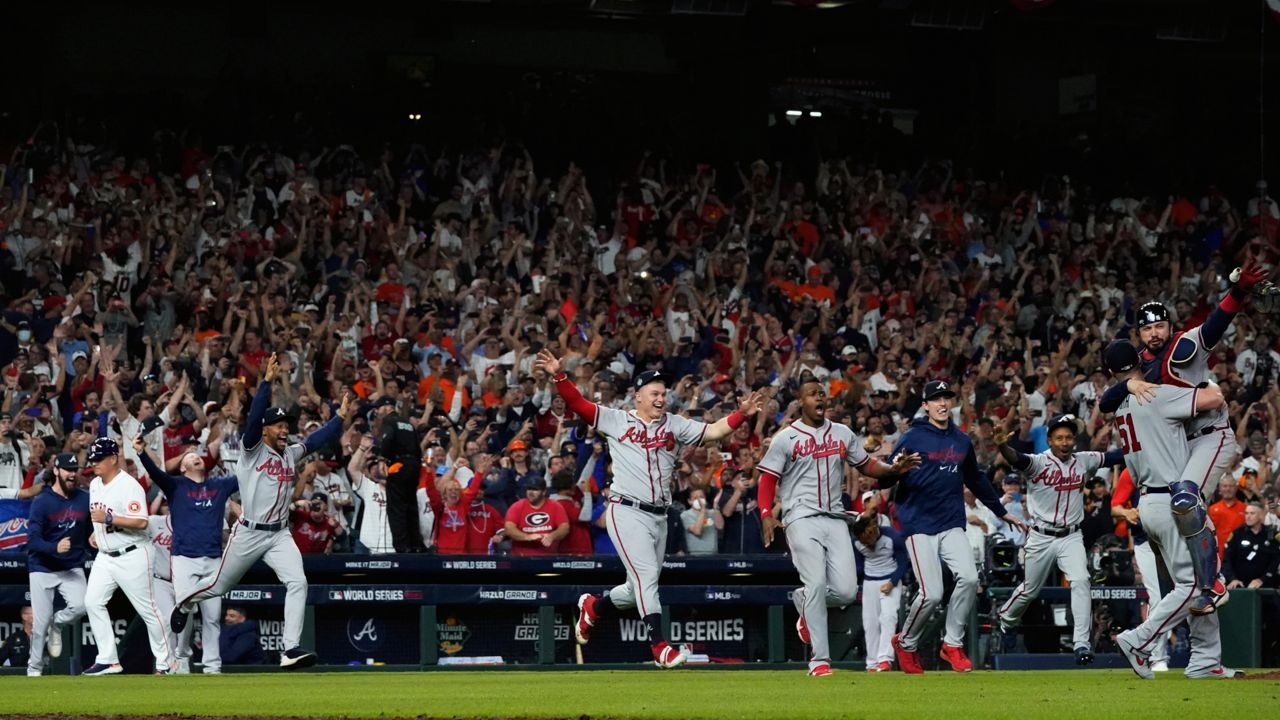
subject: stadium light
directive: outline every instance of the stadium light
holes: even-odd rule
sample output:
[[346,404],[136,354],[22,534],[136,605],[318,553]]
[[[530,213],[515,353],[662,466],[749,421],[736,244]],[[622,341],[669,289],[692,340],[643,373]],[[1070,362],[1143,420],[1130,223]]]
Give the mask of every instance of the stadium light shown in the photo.
[[811,111],[808,113],[810,118],[822,118],[822,112],[818,111]]
[[802,117],[804,113],[800,110],[787,110],[785,114],[789,117]]

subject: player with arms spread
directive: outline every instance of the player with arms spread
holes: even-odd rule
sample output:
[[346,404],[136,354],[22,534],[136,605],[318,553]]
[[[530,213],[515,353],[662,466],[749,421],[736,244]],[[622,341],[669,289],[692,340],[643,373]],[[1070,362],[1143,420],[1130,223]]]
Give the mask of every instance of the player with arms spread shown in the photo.
[[1123,454],[1119,449],[1106,452],[1074,452],[1076,438],[1080,431],[1080,422],[1073,414],[1054,417],[1048,425],[1049,450],[1033,455],[1022,454],[1008,445],[1009,433],[1007,428],[997,432],[994,439],[1001,455],[1014,469],[1026,475],[1028,492],[1027,503],[1030,531],[1025,547],[1025,577],[998,613],[1001,631],[1009,634],[1041,590],[1051,567],[1056,563],[1071,586],[1071,610],[1074,623],[1073,644],[1077,664],[1086,665],[1094,662],[1091,647],[1091,589],[1084,545],[1080,529],[1084,516],[1084,483],[1099,467],[1111,467],[1123,463]]
[[[848,426],[826,420],[827,396],[820,382],[808,371],[801,376],[798,397],[802,418],[775,433],[759,466],[759,502],[764,546],[770,546],[779,527],[784,527],[791,557],[804,585],[791,594],[799,616],[796,628],[802,642],[812,647],[809,676],[832,675],[827,627],[827,607],[847,607],[857,596],[857,569],[846,509],[841,502],[845,462],[876,479],[902,474],[920,465],[919,454],[899,455],[891,466],[868,456],[862,443]],[[782,506],[781,518],[772,516],[775,492],[779,492]]]
[[194,606],[201,601],[221,596],[236,585],[254,562],[262,558],[286,587],[283,640],[286,651],[281,654],[280,666],[289,669],[307,667],[315,663],[316,655],[299,647],[304,617],[308,586],[301,555],[290,531],[289,513],[296,476],[296,463],[302,457],[339,438],[352,411],[349,394],[345,396],[336,415],[300,443],[288,444],[289,425],[294,419],[283,407],[266,407],[271,397],[271,388],[280,368],[274,352],[267,362],[263,378],[250,406],[243,436],[242,453],[237,463],[236,475],[240,480],[242,515],[232,529],[217,570],[197,584],[197,590],[181,599],[171,615],[171,624],[175,633],[182,631]]
[[[1173,333],[1168,309],[1159,302],[1148,302],[1137,309],[1136,320],[1142,350],[1140,356],[1142,372],[1109,388],[1100,399],[1099,408],[1103,413],[1114,413],[1130,391],[1142,400],[1153,399],[1155,383],[1191,389],[1210,379],[1209,359],[1237,313],[1242,309],[1250,296],[1270,286],[1263,271],[1253,262],[1231,273],[1232,287],[1201,326]],[[1217,544],[1202,496],[1206,488],[1214,488],[1222,474],[1230,468],[1239,450],[1226,407],[1193,417],[1185,427],[1190,459],[1173,492],[1171,505],[1177,525],[1195,561],[1196,582],[1201,592],[1192,602],[1191,613],[1197,615],[1212,613],[1227,600],[1227,592],[1218,572]]]
[[[1193,599],[1199,595],[1192,555],[1182,537],[1173,503],[1186,474],[1189,454],[1184,423],[1203,413],[1216,413],[1226,405],[1219,387],[1207,383],[1195,389],[1162,384],[1154,389],[1154,399],[1144,404],[1127,397],[1113,418],[1127,465],[1135,485],[1142,490],[1137,513],[1150,542],[1159,550],[1176,587],[1152,608],[1142,625],[1118,635],[1115,642],[1140,678],[1154,679],[1150,655],[1154,643],[1184,619],[1189,619],[1191,655],[1185,673],[1188,678],[1233,678],[1239,674],[1222,666],[1218,614],[1188,615]],[[1127,340],[1113,341],[1104,351],[1104,365],[1122,381],[1140,377],[1139,354]]]
[[607,439],[614,473],[606,516],[607,531],[626,567],[627,581],[600,595],[582,594],[574,636],[581,646],[588,642],[592,626],[617,611],[636,608],[647,627],[653,658],[658,667],[671,668],[683,664],[687,658],[663,638],[658,583],[667,535],[667,509],[671,502],[672,481],[678,457],[685,447],[725,438],[762,407],[762,396],[755,391],[742,400],[738,410],[710,425],[666,412],[667,376],[655,371],[640,372],[633,382],[635,411],[625,412],[586,401],[563,370],[557,356],[545,349],[538,353],[536,366],[551,375],[558,391],[570,410],[580,416]]

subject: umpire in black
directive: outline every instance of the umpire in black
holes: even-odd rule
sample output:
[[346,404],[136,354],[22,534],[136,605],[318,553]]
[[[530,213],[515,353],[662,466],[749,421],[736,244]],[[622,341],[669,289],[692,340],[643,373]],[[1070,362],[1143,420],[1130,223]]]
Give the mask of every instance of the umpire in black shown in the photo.
[[387,493],[387,516],[395,551],[399,553],[425,552],[419,533],[416,495],[421,465],[421,454],[415,427],[400,416],[393,398],[384,397],[374,404],[374,419],[378,423],[376,436],[380,455],[385,458],[388,466]]

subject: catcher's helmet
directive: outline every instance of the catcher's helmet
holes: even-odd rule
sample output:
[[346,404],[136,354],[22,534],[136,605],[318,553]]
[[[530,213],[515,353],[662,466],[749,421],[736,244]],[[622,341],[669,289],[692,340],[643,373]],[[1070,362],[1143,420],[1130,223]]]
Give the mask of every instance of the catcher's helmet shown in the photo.
[[1166,306],[1157,301],[1150,301],[1139,307],[1135,317],[1135,325],[1139,328],[1158,322],[1170,320],[1170,315]]

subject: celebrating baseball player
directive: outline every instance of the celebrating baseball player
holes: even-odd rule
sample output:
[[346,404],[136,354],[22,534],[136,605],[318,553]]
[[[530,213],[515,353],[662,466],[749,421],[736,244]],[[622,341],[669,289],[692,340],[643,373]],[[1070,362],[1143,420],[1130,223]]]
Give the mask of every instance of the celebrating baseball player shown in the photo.
[[[32,502],[28,523],[28,567],[33,624],[27,676],[41,676],[43,669],[43,657],[46,644],[51,657],[58,658],[63,650],[62,627],[85,615],[86,580],[83,568],[91,526],[89,520],[89,494],[79,487],[80,466],[75,454],[63,453],[56,456],[51,471],[52,479]],[[64,598],[65,608],[57,613],[53,612],[55,590]]]
[[1071,585],[1071,609],[1074,623],[1073,644],[1077,664],[1085,665],[1093,663],[1091,643],[1091,590],[1085,550],[1080,529],[1084,516],[1084,482],[1100,467],[1111,467],[1123,463],[1123,453],[1117,449],[1106,453],[1073,451],[1081,425],[1075,415],[1065,414],[1052,418],[1047,427],[1050,449],[1029,457],[1008,446],[1008,430],[997,431],[994,439],[1003,458],[1016,470],[1027,477],[1027,506],[1030,530],[1025,547],[1025,577],[999,611],[1001,632],[1009,633],[1020,621],[1029,604],[1037,597],[1054,563]]
[[[1194,569],[1196,561],[1184,540],[1174,506],[1176,494],[1180,492],[1187,472],[1201,471],[1188,466],[1189,452],[1184,423],[1203,413],[1216,413],[1226,405],[1219,387],[1206,383],[1202,387],[1156,386],[1151,402],[1141,403],[1126,397],[1115,415],[1114,423],[1129,471],[1141,494],[1137,513],[1150,542],[1160,551],[1176,587],[1156,604],[1140,626],[1117,635],[1116,643],[1139,678],[1154,679],[1150,655],[1155,642],[1188,616],[1193,599],[1202,596]],[[1191,656],[1185,673],[1188,678],[1232,678],[1239,674],[1221,666],[1221,643],[1217,613],[1189,615]],[[1128,341],[1116,340],[1104,350],[1104,365],[1122,381],[1141,377],[1139,354]]]
[[[186,452],[179,461],[180,475],[165,473],[152,458],[140,434],[133,439],[133,446],[148,476],[168,498],[172,530],[169,567],[163,573],[171,579],[175,597],[186,597],[196,591],[202,578],[216,572],[222,549],[222,529],[227,500],[239,487],[235,476],[205,478],[205,462],[196,452]],[[218,641],[221,625],[221,597],[212,597],[199,602],[202,621],[203,664],[205,673],[216,674],[222,672]],[[189,673],[193,627],[187,626],[174,631],[177,638],[175,650],[178,674]]]
[[[1153,609],[1163,596],[1159,577],[1159,566],[1163,561],[1154,551],[1142,526],[1136,505],[1139,499],[1139,491],[1134,485],[1131,473],[1126,467],[1118,477],[1111,494],[1111,517],[1115,520],[1123,520],[1127,522],[1133,546],[1134,563],[1141,575],[1143,585],[1147,592],[1147,607]],[[1151,647],[1149,667],[1155,672],[1168,671],[1169,644],[1166,635],[1160,635]]]
[[[775,433],[759,466],[759,498],[764,546],[771,545],[776,529],[785,523],[787,545],[803,585],[791,594],[798,613],[797,631],[803,643],[812,647],[809,676],[832,675],[827,628],[827,607],[845,607],[857,597],[856,563],[845,508],[841,501],[844,482],[844,462],[878,479],[905,472],[921,464],[918,454],[900,454],[892,467],[868,456],[862,443],[848,426],[826,420],[827,394],[817,378],[807,372],[801,376],[798,397],[802,418]],[[780,492],[782,518],[772,516],[775,492]]]
[[90,485],[90,517],[94,525],[94,540],[99,551],[88,578],[85,600],[87,612],[98,650],[96,662],[84,671],[84,675],[105,675],[121,673],[112,621],[107,611],[107,604],[118,587],[124,592],[145,624],[155,663],[155,674],[170,674],[172,653],[168,639],[169,629],[157,609],[153,572],[153,548],[147,532],[149,516],[145,492],[137,480],[122,469],[123,462],[117,442],[108,438],[97,438],[88,450],[87,461],[93,465],[95,476]]
[[942,566],[944,562],[957,580],[946,614],[945,633],[939,656],[958,672],[968,672],[973,668],[963,648],[964,634],[977,591],[978,575],[972,550],[965,532],[966,518],[963,490],[967,486],[975,497],[1006,523],[1026,531],[1026,525],[1002,506],[994,489],[979,469],[970,437],[951,422],[952,403],[957,394],[946,381],[931,381],[925,384],[923,395],[925,415],[916,419],[898,442],[897,454],[919,454],[923,462],[900,479],[892,475],[880,479],[881,487],[896,487],[897,514],[920,588],[909,609],[902,630],[892,638],[901,671],[912,674],[924,673],[917,648],[927,621],[944,597]]
[[894,652],[891,642],[897,622],[902,592],[901,579],[905,573],[908,561],[905,543],[899,533],[890,526],[880,526],[878,514],[873,511],[869,514],[861,516],[851,525],[850,531],[856,539],[854,545],[857,555],[859,571],[863,575],[862,598],[862,616],[866,649],[866,668],[869,673],[891,671]]
[[289,669],[308,667],[316,662],[316,655],[299,647],[308,589],[301,554],[289,530],[289,512],[298,459],[339,438],[345,422],[351,414],[350,395],[344,396],[339,412],[300,443],[288,443],[289,425],[295,419],[283,407],[267,407],[279,366],[276,354],[271,355],[248,413],[236,475],[244,480],[240,485],[242,513],[231,533],[217,570],[199,580],[194,591],[182,598],[170,618],[175,632],[183,631],[193,607],[201,601],[219,597],[235,586],[259,557],[271,568],[286,587],[283,640],[286,650],[281,654],[280,666]]
[[762,407],[762,396],[755,391],[742,400],[738,410],[710,425],[666,412],[667,376],[655,371],[640,372],[633,381],[635,412],[625,412],[586,401],[563,370],[557,356],[545,349],[538,353],[536,366],[551,375],[557,389],[571,411],[582,417],[608,440],[614,476],[607,514],[607,530],[627,569],[627,581],[600,595],[582,594],[574,634],[580,646],[588,643],[591,628],[617,611],[636,608],[647,627],[653,658],[658,667],[671,668],[684,664],[686,657],[664,639],[658,585],[667,532],[667,508],[671,501],[672,481],[678,456],[685,447],[725,438]]
[[[1136,320],[1142,351],[1140,355],[1142,372],[1128,382],[1112,385],[1100,399],[1099,408],[1104,413],[1114,412],[1128,393],[1133,392],[1143,399],[1152,399],[1155,383],[1192,388],[1210,379],[1209,357],[1250,295],[1270,285],[1261,269],[1253,262],[1231,273],[1232,287],[1202,325],[1177,333],[1172,332],[1168,309],[1159,302],[1148,302],[1137,309]],[[1190,459],[1184,473],[1180,470],[1178,485],[1173,489],[1171,505],[1176,523],[1194,558],[1196,582],[1201,592],[1192,602],[1191,614],[1211,614],[1228,599],[1227,591],[1219,574],[1216,539],[1202,496],[1206,488],[1212,489],[1237,456],[1237,444],[1226,407],[1192,417],[1186,429]]]

